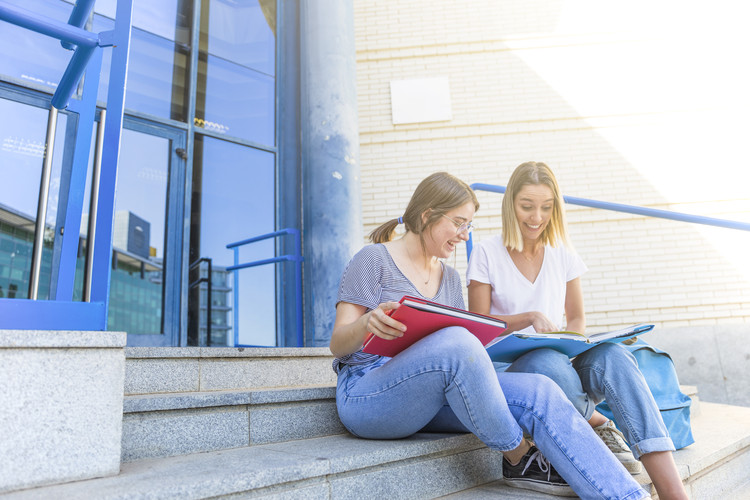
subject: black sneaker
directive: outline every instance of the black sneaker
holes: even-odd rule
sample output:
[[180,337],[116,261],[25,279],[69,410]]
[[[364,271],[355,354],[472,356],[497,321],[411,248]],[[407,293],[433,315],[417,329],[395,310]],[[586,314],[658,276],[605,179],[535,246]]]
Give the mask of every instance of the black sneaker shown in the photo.
[[567,483],[557,472],[550,463],[535,446],[532,446],[517,465],[512,465],[504,456],[503,461],[503,477],[507,485],[513,487],[527,489],[559,496],[577,496]]

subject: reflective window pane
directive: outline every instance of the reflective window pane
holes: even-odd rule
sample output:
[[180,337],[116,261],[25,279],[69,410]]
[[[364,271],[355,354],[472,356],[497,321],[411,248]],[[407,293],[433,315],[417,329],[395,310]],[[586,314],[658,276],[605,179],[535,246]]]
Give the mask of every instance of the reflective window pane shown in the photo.
[[[187,67],[189,58],[188,47],[140,29],[134,28],[132,32],[125,105],[126,109],[181,121],[186,121],[188,96],[186,91],[188,83]],[[98,95],[99,100],[106,102],[111,62],[111,51],[106,51],[104,57]],[[96,32],[113,28],[112,20],[96,16],[94,25]]]
[[201,128],[234,136],[270,146],[274,146],[275,108],[275,87],[273,78],[216,57],[208,56],[207,64],[199,64],[199,85],[205,85],[205,92],[198,94],[195,124]]
[[[236,276],[225,269],[233,263],[233,252],[226,248],[228,244],[274,231],[274,155],[212,138],[197,136],[195,144],[195,161],[193,173],[191,212],[190,257],[191,265],[202,259],[212,259],[211,345],[231,345],[231,339],[237,329],[240,345],[276,345],[275,269],[273,264],[240,270]],[[207,284],[202,282],[192,290],[189,300],[189,342],[193,345],[207,345]],[[275,242],[271,238],[241,248],[240,263],[266,259],[274,257]],[[206,264],[202,263],[196,266],[189,282],[208,277]],[[235,293],[239,306],[235,308]]]
[[[0,121],[0,208],[0,297],[27,298],[28,294],[34,237],[41,176],[44,159],[48,110],[0,98],[0,114],[4,119]],[[40,275],[38,299],[49,299],[50,281],[52,270],[52,249],[54,242],[57,211],[65,136],[68,119],[63,112],[58,117],[50,182]]]
[[[208,53],[212,55],[268,75],[275,75],[275,46],[276,0],[210,0],[208,22]],[[207,31],[202,26],[202,35]],[[205,18],[201,25],[205,26]]]
[[[63,48],[58,40],[6,22],[0,21],[0,74],[13,80],[52,92],[56,88],[73,53]],[[43,12],[45,16],[66,23],[73,7],[68,3],[55,0],[4,0],[5,3],[36,13]]]
[[[134,28],[138,28],[144,31],[152,33],[166,39],[183,43],[189,43],[189,34],[185,31],[185,27],[191,24],[185,20],[185,13],[178,11],[178,2],[183,9],[191,7],[192,2],[173,0],[160,0],[156,2],[149,0],[134,0],[132,24]],[[93,8],[96,13],[114,20],[116,13],[116,0],[97,0]]]
[[166,231],[166,206],[171,143],[167,139],[125,129],[122,134],[122,141],[118,171],[113,232],[114,268],[111,275],[108,329],[136,334],[154,334],[163,332],[164,250]]

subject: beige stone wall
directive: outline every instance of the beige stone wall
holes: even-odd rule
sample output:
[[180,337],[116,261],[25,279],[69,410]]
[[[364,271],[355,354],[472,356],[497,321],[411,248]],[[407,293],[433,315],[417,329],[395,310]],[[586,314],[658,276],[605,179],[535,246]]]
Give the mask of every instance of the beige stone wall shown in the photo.
[[[547,0],[381,0],[356,0],[355,5],[358,95],[365,233],[387,219],[400,215],[417,183],[432,171],[446,170],[471,183],[505,184],[514,167],[526,160],[545,161],[553,168],[566,195],[750,222],[750,157],[745,147],[750,136],[747,49],[750,37],[741,25],[747,14],[741,3],[630,2],[615,5],[610,2]],[[750,233],[585,208],[568,205],[570,228],[575,246],[590,268],[583,281],[589,328],[602,329],[639,321],[652,321],[666,327],[750,322]],[[389,83],[393,81],[445,77],[450,85],[451,120],[393,125]],[[500,231],[500,195],[479,192],[482,207],[475,220],[481,227],[473,237],[481,239]],[[454,260],[461,274],[465,272],[465,252],[462,248]]]

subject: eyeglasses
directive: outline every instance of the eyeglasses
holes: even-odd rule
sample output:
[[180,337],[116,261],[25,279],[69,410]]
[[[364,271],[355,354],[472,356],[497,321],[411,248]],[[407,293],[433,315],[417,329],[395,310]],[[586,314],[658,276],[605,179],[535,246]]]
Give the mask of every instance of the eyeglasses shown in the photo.
[[467,222],[461,223],[451,218],[444,214],[440,214],[444,217],[451,221],[456,227],[456,235],[466,232],[470,233],[475,227],[472,222]]

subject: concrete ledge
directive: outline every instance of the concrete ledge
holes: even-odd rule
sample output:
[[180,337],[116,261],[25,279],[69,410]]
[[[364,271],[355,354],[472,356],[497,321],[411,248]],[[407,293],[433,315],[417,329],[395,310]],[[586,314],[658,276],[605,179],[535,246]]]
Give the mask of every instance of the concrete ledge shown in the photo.
[[312,387],[301,387],[281,389],[262,389],[250,391],[221,391],[169,394],[134,395],[125,397],[123,408],[125,414],[130,413],[150,411],[185,409],[256,404],[295,402],[335,398],[335,386],[316,386]]
[[130,395],[187,392],[201,392],[301,386],[335,385],[336,376],[331,367],[333,357],[327,348],[126,348],[126,372],[125,393]]
[[127,359],[146,358],[225,358],[232,357],[275,358],[324,357],[333,360],[333,356],[328,348],[278,348],[274,347],[262,348],[232,348],[210,347],[128,347],[125,351]]
[[18,331],[0,330],[0,452],[0,493],[35,486],[116,474],[120,466],[124,371],[124,357],[125,333],[109,332],[86,332]]
[[10,349],[15,348],[25,349],[32,348],[124,348],[126,344],[126,335],[122,332],[112,332],[64,331],[40,331],[18,330],[0,330],[0,348]]
[[126,396],[124,403],[122,458],[124,462],[146,458],[163,457],[255,445],[341,434],[346,432],[338,417],[335,404],[335,386],[318,387],[178,394]]

